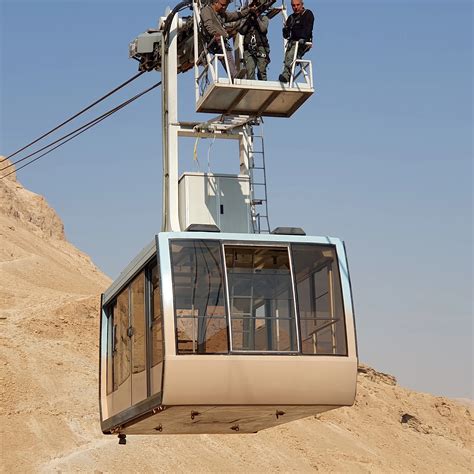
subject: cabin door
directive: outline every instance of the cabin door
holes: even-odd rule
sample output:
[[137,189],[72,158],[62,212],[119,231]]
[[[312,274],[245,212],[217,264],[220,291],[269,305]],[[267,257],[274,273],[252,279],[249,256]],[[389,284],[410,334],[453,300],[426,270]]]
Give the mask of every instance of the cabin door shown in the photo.
[[147,396],[146,344],[145,299],[145,273],[141,272],[133,281],[130,286],[130,327],[131,349],[131,372],[132,376],[131,391],[132,405],[144,400]]

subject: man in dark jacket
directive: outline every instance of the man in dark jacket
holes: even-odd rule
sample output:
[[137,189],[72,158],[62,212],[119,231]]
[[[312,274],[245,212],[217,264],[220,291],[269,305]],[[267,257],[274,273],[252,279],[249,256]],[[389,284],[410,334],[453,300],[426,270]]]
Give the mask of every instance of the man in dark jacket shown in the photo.
[[269,53],[271,53],[267,36],[269,21],[267,15],[258,15],[252,12],[248,16],[246,21],[243,26],[239,29],[239,33],[243,35],[244,57],[245,66],[247,71],[247,79],[255,80],[255,71],[257,68],[257,78],[260,80],[267,80],[267,67],[270,61]]
[[[230,12],[226,11],[230,0],[211,0],[209,4],[205,6],[201,9],[201,16],[203,32],[211,44],[210,51],[214,54],[222,52],[221,43],[221,37],[228,41],[229,35],[224,27],[224,23],[233,22],[245,17],[249,14],[250,8],[245,8],[240,11]],[[225,52],[229,66],[231,78],[240,77],[245,75],[246,71],[242,70],[238,75],[233,55],[232,47],[225,40],[226,48]]]
[[283,71],[279,77],[280,82],[285,83],[289,82],[293,62],[296,48],[297,48],[297,59],[301,59],[305,53],[309,50],[310,46],[306,46],[306,42],[312,42],[313,37],[314,14],[308,9],[304,9],[304,0],[291,0],[291,5],[294,12],[288,18],[283,29],[283,37],[288,40],[285,54]]

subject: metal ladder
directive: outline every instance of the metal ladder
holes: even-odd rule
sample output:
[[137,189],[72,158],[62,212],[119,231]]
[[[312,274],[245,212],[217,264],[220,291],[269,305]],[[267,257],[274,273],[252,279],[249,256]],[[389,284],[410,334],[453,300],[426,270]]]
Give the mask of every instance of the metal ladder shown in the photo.
[[[270,227],[268,211],[268,198],[266,178],[264,139],[263,135],[254,135],[252,126],[251,131],[251,139],[248,146],[250,185],[251,204],[252,224],[254,233],[270,233]],[[257,206],[261,206],[261,210],[257,210]]]

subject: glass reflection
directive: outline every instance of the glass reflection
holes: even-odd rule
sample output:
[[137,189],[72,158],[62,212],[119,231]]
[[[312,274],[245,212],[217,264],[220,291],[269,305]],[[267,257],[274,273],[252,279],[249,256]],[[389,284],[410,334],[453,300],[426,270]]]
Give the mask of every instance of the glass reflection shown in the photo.
[[177,240],[171,242],[171,254],[173,281],[175,296],[175,307],[177,346],[178,353],[228,353],[227,322],[226,318],[223,268],[219,242],[206,240]]
[[292,252],[298,299],[298,303],[302,349],[302,354],[337,355],[347,355],[347,350],[344,311],[343,307],[341,286],[335,248],[321,245],[302,244],[300,245],[292,245]]

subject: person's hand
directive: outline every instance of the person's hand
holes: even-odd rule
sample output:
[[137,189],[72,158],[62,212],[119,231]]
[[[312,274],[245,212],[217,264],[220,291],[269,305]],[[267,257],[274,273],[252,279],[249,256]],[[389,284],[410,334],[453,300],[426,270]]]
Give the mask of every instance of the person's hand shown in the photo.
[[306,44],[306,40],[304,39],[300,39],[299,38],[298,43],[300,47],[304,47]]
[[[220,47],[221,45],[221,38],[224,36],[220,34],[215,34],[213,39],[214,43]],[[224,39],[225,40],[228,36],[225,36]]]

